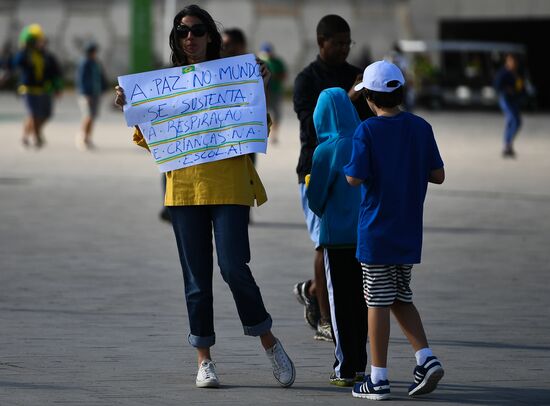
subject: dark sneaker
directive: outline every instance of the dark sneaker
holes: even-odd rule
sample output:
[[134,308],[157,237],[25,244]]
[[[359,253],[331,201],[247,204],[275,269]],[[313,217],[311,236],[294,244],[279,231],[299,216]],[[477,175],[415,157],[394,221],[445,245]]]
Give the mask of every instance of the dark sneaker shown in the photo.
[[317,327],[317,330],[314,336],[315,341],[316,340],[333,342],[333,337],[330,322],[322,321],[320,321]]
[[330,384],[341,387],[349,387],[353,386],[355,382],[354,378],[338,378],[334,372],[330,375],[329,381],[330,379]]
[[272,363],[274,377],[282,387],[290,387],[294,382],[296,373],[293,362],[285,351],[280,341],[276,338],[276,344],[270,349],[266,350],[266,354]]
[[308,292],[311,281],[308,280],[303,282],[297,283],[294,287],[293,291],[295,296],[299,303],[305,306],[304,311],[304,318],[309,326],[316,331],[320,317],[320,313],[318,304],[316,298],[308,296]]
[[297,299],[299,303],[305,306],[307,301],[308,301],[307,292],[306,294],[308,286],[309,288],[310,281],[304,281],[298,283],[294,285],[293,292]]
[[35,139],[35,148],[38,149],[39,149],[45,146],[45,141],[43,137],[41,136],[40,136]]
[[444,371],[441,364],[435,356],[432,356],[427,358],[422,366],[416,366],[413,373],[414,377],[414,382],[410,387],[408,392],[409,396],[415,396],[429,393],[435,390],[438,383],[444,375]]
[[353,397],[364,398],[372,400],[382,400],[391,398],[390,388],[390,384],[388,380],[380,381],[375,384],[373,384],[371,380],[370,375],[367,375],[363,383],[356,383],[352,389],[352,393]]
[[502,154],[503,158],[516,158],[516,154],[513,148],[511,147],[507,147],[503,150]]

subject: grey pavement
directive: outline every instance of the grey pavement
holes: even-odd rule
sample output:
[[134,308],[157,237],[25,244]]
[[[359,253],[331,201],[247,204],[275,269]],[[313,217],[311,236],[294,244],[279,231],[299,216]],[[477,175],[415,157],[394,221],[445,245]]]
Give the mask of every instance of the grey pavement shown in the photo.
[[[9,94],[0,95],[0,382],[0,406],[87,405],[295,404],[336,405],[368,403],[351,397],[350,391],[327,384],[333,360],[333,344],[314,341],[292,292],[292,285],[311,276],[313,252],[303,222],[294,170],[298,153],[297,120],[287,104],[279,144],[259,158],[258,170],[270,197],[268,204],[253,210],[254,225],[250,228],[253,271],[274,321],[274,331],[296,363],[297,377],[292,389],[278,388],[257,339],[243,336],[233,301],[218,272],[214,278],[217,345],[212,350],[223,387],[217,391],[194,388],[196,361],[194,351],[186,341],[188,330],[181,272],[171,228],[157,218],[161,206],[160,177],[148,154],[131,144],[131,131],[125,127],[122,116],[108,107],[111,97],[105,100],[101,119],[95,130],[96,152],[78,152],[73,144],[79,118],[74,96],[67,94],[58,104],[56,117],[46,128],[47,147],[40,151],[25,151],[20,145],[21,102]],[[503,121],[498,112],[420,112],[433,125],[446,166],[447,180],[443,186],[430,186],[426,202],[423,262],[413,273],[413,290],[433,349],[443,362],[447,372],[437,391],[418,400],[408,399],[406,389],[411,380],[415,357],[396,324],[392,325],[389,365],[393,399],[386,404],[485,405],[550,405],[550,297],[547,293],[550,280],[550,117],[546,114],[527,115],[517,144],[518,160],[503,160],[500,156],[500,135]]]

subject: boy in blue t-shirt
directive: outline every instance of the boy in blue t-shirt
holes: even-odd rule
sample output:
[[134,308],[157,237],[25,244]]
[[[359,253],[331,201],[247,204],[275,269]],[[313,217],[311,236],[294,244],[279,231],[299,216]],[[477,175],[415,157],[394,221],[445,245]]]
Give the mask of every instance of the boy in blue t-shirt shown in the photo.
[[362,185],[363,196],[359,215],[357,257],[363,268],[364,292],[368,308],[368,321],[371,356],[371,372],[362,383],[354,385],[353,396],[377,400],[390,398],[390,388],[386,367],[390,325],[389,319],[391,310],[414,349],[417,363],[414,373],[414,382],[407,391],[411,397],[432,392],[443,375],[443,368],[429,347],[420,316],[412,301],[410,285],[412,264],[420,263],[421,255],[423,206],[428,182],[439,184],[443,183],[445,176],[443,165],[431,127],[426,121],[416,115],[399,110],[403,97],[404,77],[397,66],[386,61],[378,61],[365,68],[362,82],[355,87],[356,91],[362,90],[369,105],[376,116],[368,119],[359,126],[354,134],[352,158],[344,169],[348,182],[354,186]]

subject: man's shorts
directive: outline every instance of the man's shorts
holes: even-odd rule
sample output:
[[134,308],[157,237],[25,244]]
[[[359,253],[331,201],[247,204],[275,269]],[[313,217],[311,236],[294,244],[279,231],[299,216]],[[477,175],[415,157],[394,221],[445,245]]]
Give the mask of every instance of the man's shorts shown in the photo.
[[281,108],[282,94],[278,92],[272,92],[270,93],[269,94],[269,104],[268,108],[269,112],[272,117],[273,121],[278,125],[280,123],[281,113]]
[[368,307],[389,307],[397,300],[406,303],[412,303],[412,293],[410,286],[412,265],[373,265],[361,263],[363,271],[363,290],[366,302]]
[[87,117],[96,118],[98,114],[99,108],[100,96],[88,96],[80,95],[78,98],[78,103],[83,117]]
[[52,96],[49,94],[24,94],[23,96],[26,108],[29,114],[33,117],[41,119],[47,119],[51,116],[52,112]]
[[311,211],[308,204],[308,200],[306,194],[307,189],[305,183],[299,183],[300,188],[302,207],[304,212],[306,223],[310,237],[313,243],[316,250],[320,247],[319,243],[320,233],[320,218]]

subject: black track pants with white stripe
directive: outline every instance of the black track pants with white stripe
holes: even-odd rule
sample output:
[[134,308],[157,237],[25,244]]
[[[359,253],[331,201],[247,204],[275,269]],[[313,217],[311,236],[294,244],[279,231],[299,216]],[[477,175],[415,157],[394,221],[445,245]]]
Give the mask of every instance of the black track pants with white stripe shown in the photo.
[[332,322],[333,334],[335,346],[335,359],[334,368],[337,378],[354,378],[357,372],[364,372],[367,364],[367,355],[366,348],[368,331],[367,326],[367,307],[363,296],[362,277],[362,270],[360,264],[355,257],[356,248],[325,248],[324,253],[327,284]]

